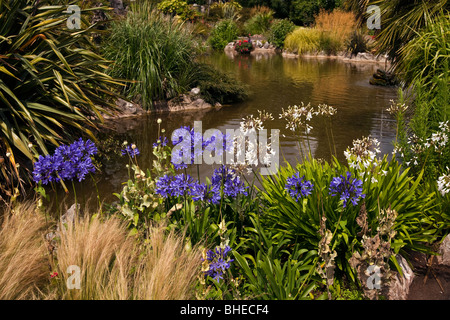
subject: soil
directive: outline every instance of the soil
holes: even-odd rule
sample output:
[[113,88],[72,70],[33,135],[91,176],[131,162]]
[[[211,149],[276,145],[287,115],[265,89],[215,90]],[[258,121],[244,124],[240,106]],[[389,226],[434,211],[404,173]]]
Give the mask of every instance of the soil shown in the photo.
[[415,274],[416,275],[411,285],[407,300],[450,300],[450,266],[443,265],[439,265],[435,256],[426,256],[425,254],[417,253],[410,253],[409,259]]

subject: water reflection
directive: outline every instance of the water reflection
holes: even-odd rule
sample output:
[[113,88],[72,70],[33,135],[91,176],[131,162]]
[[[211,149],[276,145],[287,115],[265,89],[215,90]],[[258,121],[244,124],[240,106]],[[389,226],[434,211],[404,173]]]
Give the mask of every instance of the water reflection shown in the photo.
[[[114,138],[120,141],[126,140],[135,143],[141,151],[139,158],[141,168],[150,167],[152,162],[152,145],[158,138],[156,119],[162,117],[164,130],[169,134],[182,125],[193,125],[194,121],[202,120],[204,130],[215,128],[225,132],[226,129],[237,128],[242,118],[263,109],[273,114],[275,119],[266,125],[267,129],[280,129],[281,152],[288,162],[294,163],[300,155],[295,140],[290,130],[286,129],[286,123],[278,117],[281,109],[304,102],[316,106],[322,103],[332,105],[338,110],[332,119],[332,127],[338,159],[344,160],[343,152],[356,138],[371,135],[380,141],[380,147],[383,153],[389,153],[392,149],[392,142],[395,137],[394,122],[386,111],[390,100],[396,98],[396,89],[372,86],[368,82],[371,74],[383,65],[371,64],[355,64],[327,59],[300,59],[284,58],[280,55],[254,55],[248,56],[219,54],[203,57],[219,68],[232,74],[250,87],[251,95],[247,101],[216,109],[193,112],[164,113],[148,115],[132,119],[123,119],[111,122],[110,126],[114,131]],[[122,182],[127,181],[126,159],[118,158],[104,163],[103,172],[97,184],[102,197],[114,201],[113,192],[120,192]],[[311,120],[312,129],[310,136],[311,148],[315,157],[330,160],[330,141],[321,118]],[[201,166],[201,176],[209,175],[213,169],[209,166]],[[95,188],[85,188],[81,192],[92,193]]]

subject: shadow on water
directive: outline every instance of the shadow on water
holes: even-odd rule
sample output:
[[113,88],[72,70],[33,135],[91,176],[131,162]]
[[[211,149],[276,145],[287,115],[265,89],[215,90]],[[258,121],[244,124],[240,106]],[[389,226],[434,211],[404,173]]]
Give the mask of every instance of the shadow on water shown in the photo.
[[[338,160],[344,160],[343,152],[355,139],[371,135],[379,140],[382,153],[390,153],[395,135],[395,123],[386,110],[390,106],[390,99],[396,99],[397,88],[373,86],[369,84],[370,77],[376,70],[385,66],[371,63],[359,64],[327,59],[284,58],[280,55],[244,56],[228,56],[222,52],[203,57],[204,60],[231,74],[249,86],[251,95],[248,100],[218,109],[205,110],[196,112],[161,113],[142,116],[138,118],[121,119],[109,123],[110,131],[100,136],[101,140],[113,140],[119,144],[124,140],[135,143],[140,150],[139,163],[141,168],[151,167],[153,158],[152,151],[153,144],[158,138],[157,118],[161,118],[167,136],[182,125],[193,125],[195,121],[202,121],[202,131],[213,128],[220,129],[224,134],[227,129],[237,129],[242,118],[252,114],[257,115],[257,110],[265,110],[274,115],[274,120],[264,125],[268,129],[280,129],[280,153],[291,163],[295,163],[300,156],[296,141],[283,119],[278,119],[282,108],[303,103],[313,106],[324,103],[337,108],[337,114],[332,117],[332,127]],[[97,185],[101,198],[108,202],[117,199],[112,195],[121,191],[122,185],[128,178],[128,172],[125,166],[129,161],[125,158],[116,155],[104,163],[101,169],[102,175],[96,175]],[[330,144],[322,119],[317,118],[310,121],[313,128],[310,134],[311,149],[314,157],[330,160]],[[78,197],[90,198],[95,204],[97,194],[94,183],[88,182],[77,186]],[[203,165],[200,170],[202,179],[213,172],[212,166]]]

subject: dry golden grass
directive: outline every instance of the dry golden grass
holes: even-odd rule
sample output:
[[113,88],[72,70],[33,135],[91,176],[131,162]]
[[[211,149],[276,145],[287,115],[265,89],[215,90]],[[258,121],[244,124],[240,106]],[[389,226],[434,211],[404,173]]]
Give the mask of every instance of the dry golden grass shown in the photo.
[[340,39],[345,40],[351,33],[351,32],[356,30],[356,18],[354,13],[337,9],[331,12],[327,12],[326,10],[321,10],[315,19],[315,28],[320,31],[329,33],[332,37],[336,39]]
[[201,251],[197,246],[189,250],[185,249],[184,242],[182,237],[172,232],[166,235],[163,226],[150,227],[147,247],[144,251],[143,259],[135,274],[133,286],[133,299],[156,300],[182,300],[194,298],[194,292],[192,286],[198,276],[201,264]]
[[[67,226],[67,231],[61,235],[61,242],[57,252],[58,273],[62,275],[59,285],[59,295],[61,299],[130,300],[128,299],[147,300],[153,299],[162,300],[170,300],[187,299],[193,296],[192,286],[199,272],[201,263],[201,252],[197,247],[188,252],[184,249],[184,238],[173,233],[166,234],[165,227],[161,225],[150,228],[148,236],[143,245],[133,236],[128,236],[128,232],[124,224],[116,218],[110,218],[105,220],[82,218],[71,226]],[[68,289],[66,285],[69,275],[66,269],[71,265],[80,266],[81,276],[80,289]]]
[[44,216],[36,212],[35,207],[30,204],[21,204],[13,209],[7,210],[0,225],[0,299],[5,300],[28,299],[32,299],[40,294],[40,288],[48,285],[50,272],[48,264],[48,252],[44,238],[46,227],[46,222]]
[[[110,218],[103,220],[86,216],[75,219],[74,224],[60,225],[61,231],[54,268],[58,273],[58,294],[60,299],[106,300],[115,299],[125,299],[129,296],[128,279],[133,263],[133,256],[135,246],[133,238],[127,236],[127,230],[121,221],[116,218]],[[80,268],[80,289],[71,289],[67,287],[67,280],[72,281],[68,272],[69,266],[76,266]]]
[[[122,300],[136,299],[141,300],[151,299],[172,300],[195,298],[193,287],[200,271],[202,251],[197,247],[186,250],[183,236],[172,232],[168,233],[164,225],[155,225],[150,228],[145,239],[130,235],[123,221],[115,217],[102,218],[87,215],[76,218],[73,223],[59,225],[59,233],[56,239],[56,249],[51,256],[45,236],[49,231],[44,216],[30,204],[22,204],[13,211],[6,212],[0,226],[0,299],[15,300],[15,299]],[[80,271],[80,289],[68,288],[67,281],[74,280],[68,272],[69,266],[78,266]],[[59,274],[54,279],[50,279],[50,273],[55,271]]]

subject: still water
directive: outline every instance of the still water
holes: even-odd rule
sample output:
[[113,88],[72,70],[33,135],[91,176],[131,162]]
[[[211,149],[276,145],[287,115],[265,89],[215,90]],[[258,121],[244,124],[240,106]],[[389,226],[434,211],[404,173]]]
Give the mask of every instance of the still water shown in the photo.
[[[369,63],[349,63],[338,60],[310,58],[283,58],[280,54],[241,56],[229,56],[224,53],[217,53],[203,58],[222,70],[230,73],[250,87],[250,97],[246,101],[221,108],[202,111],[152,114],[136,118],[118,120],[110,123],[110,127],[114,129],[114,133],[108,133],[109,137],[121,142],[125,140],[135,143],[141,152],[138,158],[141,168],[150,167],[153,159],[152,152],[153,143],[158,139],[157,119],[162,118],[162,126],[170,139],[171,132],[182,125],[193,125],[195,121],[202,121],[202,131],[213,128],[218,129],[225,133],[226,129],[237,129],[243,117],[253,114],[258,115],[257,110],[265,110],[273,114],[274,120],[264,125],[268,129],[280,129],[280,152],[285,159],[291,163],[295,163],[299,155],[296,139],[286,127],[286,122],[278,117],[282,108],[304,103],[313,106],[324,103],[337,108],[337,112],[332,119],[332,128],[338,160],[344,160],[343,152],[355,139],[371,135],[379,140],[382,153],[390,153],[393,149],[392,142],[395,137],[395,123],[386,110],[390,106],[390,99],[396,99],[397,88],[373,86],[369,84],[370,76],[379,68],[384,68],[384,65]],[[104,163],[97,184],[101,197],[107,201],[115,200],[113,193],[122,190],[121,184],[127,180],[128,172],[125,166],[128,162],[126,158],[114,157]],[[323,118],[311,120],[313,128],[310,134],[311,149],[315,158],[330,159],[330,141],[325,130]],[[87,197],[95,197],[96,193],[95,188],[80,186],[80,192]],[[211,166],[202,165],[201,170],[201,178],[213,172]]]

